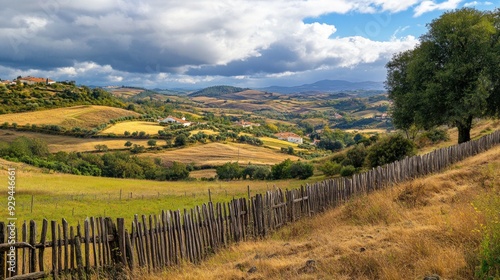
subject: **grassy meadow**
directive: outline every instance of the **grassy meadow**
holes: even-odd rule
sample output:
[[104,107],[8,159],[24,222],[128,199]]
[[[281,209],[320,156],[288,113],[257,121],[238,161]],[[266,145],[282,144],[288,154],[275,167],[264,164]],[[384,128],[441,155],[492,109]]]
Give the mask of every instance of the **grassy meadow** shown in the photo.
[[89,128],[93,128],[112,119],[127,116],[138,116],[138,113],[114,107],[91,105],[83,105],[81,106],[77,106],[53,109],[20,113],[4,114],[0,115],[0,123],[8,122],[9,124],[16,123],[19,125],[34,124],[38,125],[45,124],[58,125],[70,129],[74,127]]
[[[225,182],[183,181],[173,182],[96,177],[54,173],[45,173],[40,169],[21,163],[16,163],[0,160],[0,177],[7,178],[7,168],[12,167],[17,169],[16,184],[16,217],[20,220],[31,220],[40,221],[45,218],[49,220],[58,220],[65,218],[72,224],[83,221],[86,217],[95,216],[124,217],[128,223],[134,214],[150,214],[161,213],[161,210],[173,210],[193,207],[209,201],[208,189],[211,190],[212,202],[228,201],[234,197],[247,196],[247,186],[250,186],[251,194],[263,192],[276,186],[283,188],[298,187],[306,182],[294,180],[270,181],[233,181]],[[0,219],[6,220],[6,212],[0,215]],[[6,207],[6,200],[0,202],[0,206]],[[31,202],[32,196],[34,201],[33,206],[33,211],[31,211]]]
[[[280,229],[269,238],[257,241],[249,241],[235,244],[211,257],[200,265],[185,264],[150,275],[140,271],[134,276],[138,279],[347,279],[422,279],[426,276],[437,274],[442,279],[473,279],[476,268],[482,259],[494,258],[484,246],[498,249],[498,244],[488,242],[500,241],[498,235],[494,235],[500,228],[498,213],[500,209],[500,146],[455,165],[444,172],[397,185],[391,188],[353,199],[345,205],[308,219],[304,219]],[[255,266],[257,271],[251,274],[246,271]],[[307,260],[312,260],[313,265],[306,267]]]

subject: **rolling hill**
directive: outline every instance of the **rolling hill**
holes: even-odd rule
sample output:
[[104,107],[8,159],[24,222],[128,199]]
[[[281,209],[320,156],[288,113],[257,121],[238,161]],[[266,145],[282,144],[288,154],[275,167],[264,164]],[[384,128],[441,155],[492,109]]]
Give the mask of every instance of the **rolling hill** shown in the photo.
[[311,84],[306,84],[298,86],[287,87],[281,86],[273,86],[264,88],[260,88],[260,90],[266,91],[286,94],[306,92],[327,92],[350,91],[384,91],[384,86],[382,82],[365,81],[363,82],[351,82],[343,80],[322,80]]
[[19,113],[13,113],[0,115],[0,123],[8,122],[9,123],[16,123],[19,125],[34,124],[39,125],[43,124],[56,125],[70,129],[74,127],[89,128],[94,128],[113,119],[128,116],[139,116],[138,113],[119,108],[106,106],[88,105],[83,105],[79,106],[67,107],[61,108]]

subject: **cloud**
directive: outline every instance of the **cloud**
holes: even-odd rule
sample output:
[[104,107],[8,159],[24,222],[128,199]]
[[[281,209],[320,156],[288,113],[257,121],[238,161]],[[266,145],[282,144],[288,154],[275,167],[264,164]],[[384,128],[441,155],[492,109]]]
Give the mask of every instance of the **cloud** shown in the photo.
[[486,6],[493,5],[493,3],[491,2],[484,2],[472,1],[474,2],[469,2],[464,4],[463,6],[466,7],[484,6],[482,5]]
[[435,1],[427,0],[422,2],[414,9],[414,17],[418,17],[424,14],[425,13],[431,12],[437,10],[449,10],[456,9],[458,6],[463,0],[448,0],[444,2],[440,3],[436,3]]
[[24,2],[3,4],[0,14],[0,61],[5,69],[0,74],[12,71],[35,74],[42,72],[59,77],[107,82],[144,81],[145,84],[164,81],[196,83],[227,77],[265,77],[269,74],[277,76],[319,69],[347,68],[388,59],[392,53],[413,47],[417,40],[412,37],[397,38],[384,42],[374,41],[361,37],[332,38],[338,30],[334,25],[322,23],[303,23],[304,18],[314,18],[329,14],[396,12],[407,10],[420,3],[416,12],[420,14],[434,9],[442,9],[449,3],[436,4],[432,1],[412,0],[407,1],[393,0],[280,0],[258,1],[232,0],[211,1],[191,0],[90,0],[85,2],[65,0],[43,0],[36,4]]

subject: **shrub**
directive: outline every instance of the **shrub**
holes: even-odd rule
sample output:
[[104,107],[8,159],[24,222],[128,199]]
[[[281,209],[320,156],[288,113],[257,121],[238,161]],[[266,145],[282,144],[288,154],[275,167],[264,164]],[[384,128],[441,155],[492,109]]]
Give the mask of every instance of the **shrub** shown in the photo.
[[226,180],[228,180],[237,179],[241,177],[241,170],[239,165],[237,162],[231,163],[232,162],[228,162],[223,165],[219,167],[216,168],[216,172],[219,179]]
[[326,176],[333,176],[340,173],[340,171],[342,167],[341,165],[335,162],[329,161],[324,162],[319,168],[319,170],[323,172]]
[[404,138],[402,135],[398,134],[393,136],[387,137],[380,140],[369,148],[367,158],[370,166],[373,167],[379,166],[403,159],[407,156],[411,156],[415,154],[415,144],[411,140]]
[[355,173],[356,169],[355,167],[351,165],[346,165],[348,166],[343,166],[341,170],[340,171],[340,175],[344,177],[347,176],[351,176]]
[[314,171],[314,168],[312,164],[299,161],[294,163],[290,166],[290,177],[295,178],[302,179],[306,179],[312,176]]
[[440,142],[449,140],[449,137],[447,131],[443,129],[433,128],[435,129],[431,129],[423,133],[421,137],[427,138],[428,139],[434,144]]
[[367,155],[368,154],[364,144],[358,144],[352,149],[347,152],[346,156],[346,160],[345,160],[347,164],[343,164],[346,165],[352,165],[357,168],[361,167],[364,165],[365,159]]

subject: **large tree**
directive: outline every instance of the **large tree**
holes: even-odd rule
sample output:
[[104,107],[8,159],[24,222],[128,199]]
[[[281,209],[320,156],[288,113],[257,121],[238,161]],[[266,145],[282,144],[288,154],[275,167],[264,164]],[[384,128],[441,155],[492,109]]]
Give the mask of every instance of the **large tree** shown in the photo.
[[400,129],[407,131],[416,126],[427,129],[437,125],[446,124],[457,127],[459,134],[458,143],[469,141],[473,118],[477,117],[492,116],[498,115],[500,111],[500,98],[499,69],[500,49],[499,38],[500,28],[499,11],[493,12],[485,12],[468,8],[464,8],[452,12],[448,12],[428,24],[428,32],[420,38],[420,44],[412,50],[396,54],[387,65],[388,73],[386,87],[394,104],[392,113],[395,126]]

